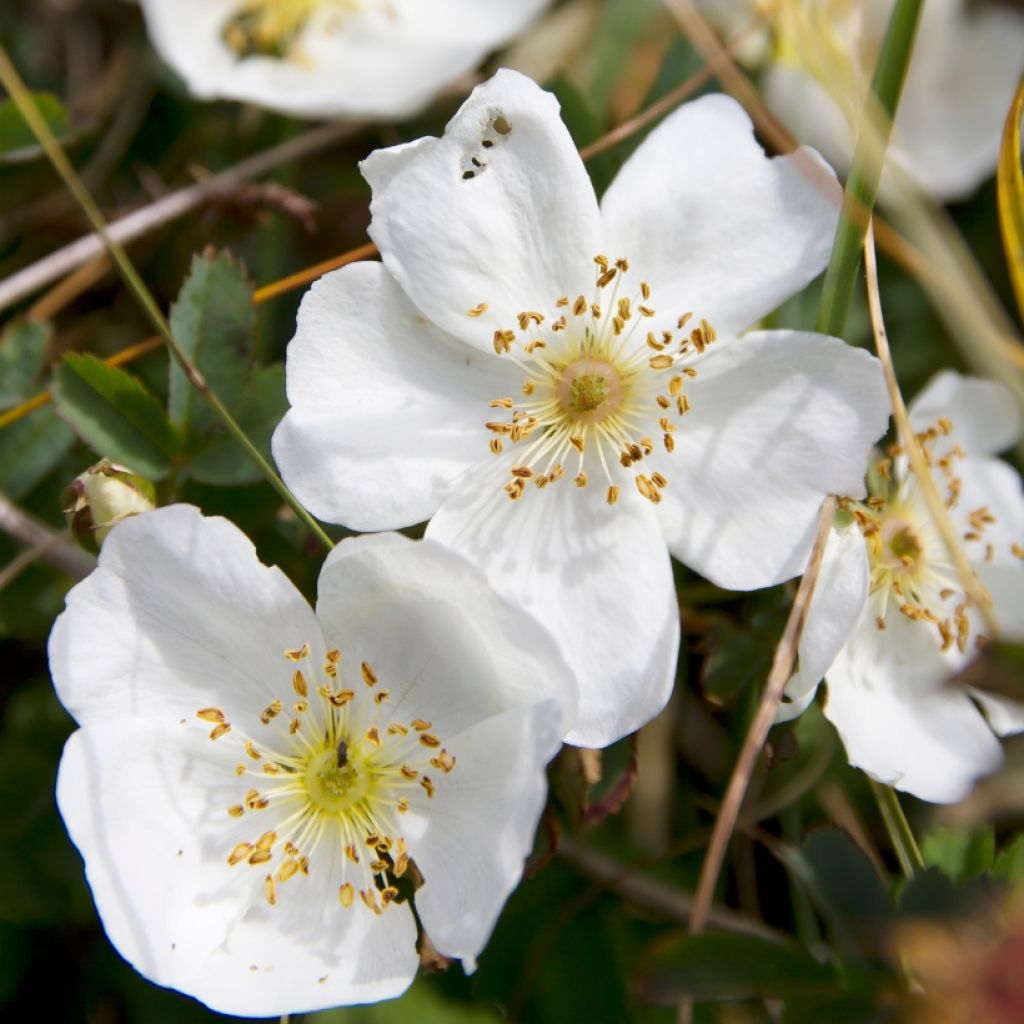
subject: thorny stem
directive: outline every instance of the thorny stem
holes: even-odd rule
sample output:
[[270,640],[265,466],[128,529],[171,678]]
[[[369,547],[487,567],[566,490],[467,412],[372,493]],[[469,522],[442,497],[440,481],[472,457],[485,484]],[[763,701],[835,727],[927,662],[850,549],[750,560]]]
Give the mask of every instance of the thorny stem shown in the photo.
[[132,293],[193,386],[204,396],[229,433],[244,450],[273,488],[311,533],[328,549],[334,547],[331,539],[292,493],[206,382],[196,367],[191,364],[178,344],[165,317],[123,248],[109,236],[103,215],[83,184],[41,115],[4,47],[0,44],[0,80],[60,176],[90,221]]
[[933,479],[929,465],[916,436],[896,378],[882,312],[874,240],[873,228],[869,225],[864,245],[864,251],[868,304],[878,357],[882,365],[900,442],[907,454],[911,469],[934,522],[953,561],[965,590],[981,614],[992,637],[998,637],[999,629],[991,605],[991,600],[978,578],[962,546],[947,509]]
[[817,327],[823,334],[842,335],[854,291],[867,220],[874,205],[882,172],[884,153],[908,68],[923,0],[898,0],[889,21],[863,113],[863,126],[854,153],[845,191],[841,215],[824,283]]
[[917,871],[924,868],[924,860],[896,792],[892,787],[880,783],[869,777],[869,782],[883,821],[905,877],[909,879],[913,878]]

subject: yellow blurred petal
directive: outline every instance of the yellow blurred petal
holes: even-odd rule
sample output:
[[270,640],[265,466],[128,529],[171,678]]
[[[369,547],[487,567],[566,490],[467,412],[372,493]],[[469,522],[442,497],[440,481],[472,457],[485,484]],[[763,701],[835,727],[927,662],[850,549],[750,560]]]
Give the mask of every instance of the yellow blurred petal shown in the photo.
[[1022,79],[1010,108],[1002,136],[997,173],[997,189],[999,217],[1009,273],[1022,320],[1024,320],[1024,169],[1021,162],[1021,121],[1024,116],[1024,79]]

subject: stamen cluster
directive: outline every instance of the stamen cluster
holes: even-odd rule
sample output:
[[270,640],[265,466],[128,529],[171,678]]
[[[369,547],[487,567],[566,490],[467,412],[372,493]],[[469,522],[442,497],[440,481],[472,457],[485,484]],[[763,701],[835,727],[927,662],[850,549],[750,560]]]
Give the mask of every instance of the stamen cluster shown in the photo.
[[436,785],[428,770],[447,775],[455,766],[455,759],[431,730],[431,722],[417,718],[406,723],[391,718],[387,712],[391,693],[380,685],[372,665],[364,661],[359,669],[364,688],[337,688],[341,651],[329,649],[321,666],[311,665],[311,645],[283,652],[294,666],[288,699],[275,698],[257,716],[266,732],[257,737],[243,735],[218,707],[199,708],[195,717],[213,726],[208,736],[212,742],[227,737],[238,745],[240,758],[234,772],[239,779],[258,773],[260,785],[251,785],[225,813],[238,820],[253,814],[264,820],[226,854],[229,866],[248,865],[266,871],[263,887],[267,904],[276,906],[279,886],[293,878],[308,875],[321,842],[342,852],[343,857],[323,857],[322,864],[341,863],[337,897],[343,907],[351,907],[357,892],[366,908],[379,915],[400,895],[396,883],[410,868],[410,855],[398,819],[410,809],[410,799],[421,792],[433,799]]
[[[551,317],[530,309],[517,315],[517,329],[498,329],[492,336],[496,354],[512,356],[525,371],[521,400],[508,396],[492,399],[490,407],[508,411],[510,418],[485,422],[492,435],[490,450],[500,456],[506,444],[524,444],[504,488],[511,501],[521,500],[531,479],[540,490],[566,476],[565,462],[571,461],[575,486],[586,487],[590,481],[585,455],[594,451],[607,485],[606,501],[615,505],[620,493],[613,462],[628,470],[641,465],[656,449],[654,435],[661,434],[661,447],[670,455],[675,450],[677,423],[691,408],[684,384],[698,375],[693,363],[718,336],[705,318],[686,333],[693,312],[680,314],[674,331],[644,329],[657,317],[648,283],[642,280],[632,296],[619,295],[630,268],[626,258],[613,261],[601,253],[595,257],[595,289],[589,300],[585,295],[557,297]],[[633,472],[638,492],[656,505],[668,481],[660,471]],[[489,309],[485,301],[466,312],[476,319]]]

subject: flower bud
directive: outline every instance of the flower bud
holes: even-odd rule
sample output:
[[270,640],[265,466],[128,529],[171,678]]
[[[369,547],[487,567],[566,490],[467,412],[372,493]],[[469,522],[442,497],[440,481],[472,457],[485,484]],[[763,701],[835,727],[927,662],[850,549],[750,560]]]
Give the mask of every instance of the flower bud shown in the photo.
[[95,552],[113,526],[125,518],[152,510],[155,506],[155,492],[152,483],[108,459],[102,459],[76,478],[63,492],[62,503],[70,530],[79,544],[87,550]]

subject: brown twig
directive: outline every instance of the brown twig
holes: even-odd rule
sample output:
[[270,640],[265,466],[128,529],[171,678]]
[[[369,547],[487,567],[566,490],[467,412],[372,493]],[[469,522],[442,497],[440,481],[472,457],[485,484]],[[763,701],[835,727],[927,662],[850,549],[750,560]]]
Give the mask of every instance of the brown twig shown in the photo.
[[[655,120],[671,111],[704,84],[716,76],[716,68],[709,61],[699,70],[664,96],[636,115],[622,123],[594,142],[580,150],[581,160],[587,161],[626,140]],[[732,40],[725,49],[730,53],[734,52],[760,24],[759,18],[747,29]]]
[[[0,530],[22,545],[29,549],[6,567],[0,575],[4,586],[21,571],[37,559],[42,558],[60,571],[75,579],[82,579],[92,571],[96,563],[95,559],[73,543],[68,535],[59,533],[42,521],[21,509],[5,495],[0,492]],[[19,559],[25,559],[24,565],[16,566]]]
[[[110,224],[107,232],[115,242],[123,245],[194,210],[224,190],[230,190],[248,179],[262,175],[285,163],[302,158],[352,136],[362,126],[352,123],[337,123],[320,126],[252,156],[213,176],[209,180],[182,188]],[[27,296],[103,253],[105,244],[96,233],[91,233],[58,250],[0,282],[0,311],[5,310]]]
[[[700,934],[709,922],[714,892],[730,839],[737,824],[742,804],[759,756],[775,717],[786,684],[790,678],[837,504],[835,497],[829,495],[822,504],[814,545],[774,658],[759,705],[732,773],[701,869],[689,929],[691,934]],[[679,1021],[690,1021],[693,1005],[685,999],[679,1006]]]
[[[696,903],[694,898],[688,893],[623,865],[603,852],[579,844],[571,838],[562,836],[557,855],[576,870],[597,882],[604,888],[651,913],[683,924],[691,922]],[[751,935],[775,941],[787,941],[786,936],[757,920],[725,908],[708,907],[706,911],[707,919],[717,927],[736,933]]]
[[882,313],[873,230],[869,222],[864,244],[865,270],[868,303],[877,354],[882,366],[900,442],[907,455],[911,469],[934,522],[953,561],[965,590],[984,619],[991,636],[998,636],[998,627],[991,605],[991,599],[980,582],[966,554],[941,496],[936,486],[928,463],[914,430],[896,378]]

